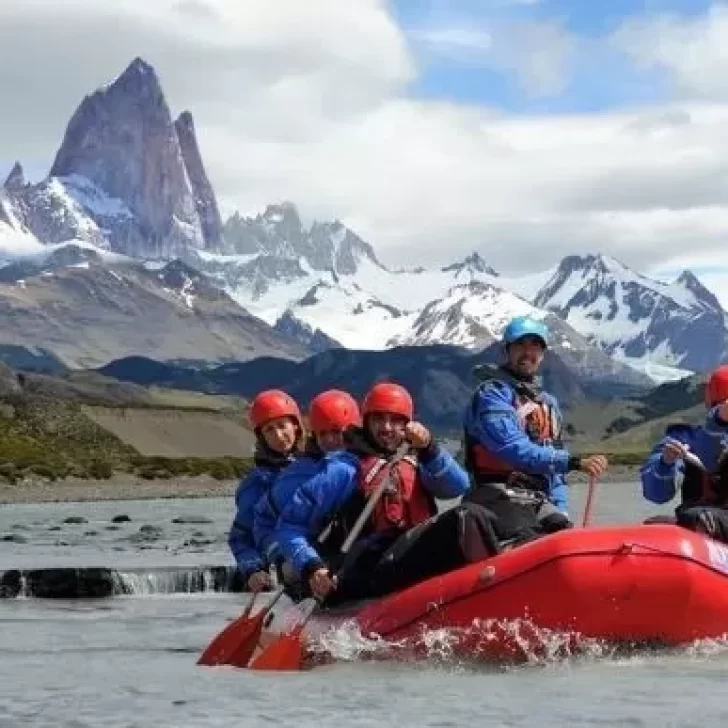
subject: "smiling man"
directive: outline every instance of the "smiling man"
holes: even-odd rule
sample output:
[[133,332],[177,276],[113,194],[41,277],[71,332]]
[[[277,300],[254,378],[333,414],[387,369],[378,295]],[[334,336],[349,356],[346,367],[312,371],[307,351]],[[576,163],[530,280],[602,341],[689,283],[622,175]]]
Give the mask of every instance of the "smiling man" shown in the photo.
[[556,397],[540,390],[537,375],[547,349],[548,331],[544,323],[526,316],[514,318],[506,327],[503,334],[506,362],[498,367],[478,367],[477,374],[483,379],[466,410],[464,424],[466,466],[476,486],[464,499],[484,505],[497,515],[496,533],[501,540],[526,541],[573,525],[568,517],[568,487],[564,476],[569,471],[580,470],[596,478],[607,469],[607,459],[601,455],[580,458],[571,456],[561,443],[562,416]]

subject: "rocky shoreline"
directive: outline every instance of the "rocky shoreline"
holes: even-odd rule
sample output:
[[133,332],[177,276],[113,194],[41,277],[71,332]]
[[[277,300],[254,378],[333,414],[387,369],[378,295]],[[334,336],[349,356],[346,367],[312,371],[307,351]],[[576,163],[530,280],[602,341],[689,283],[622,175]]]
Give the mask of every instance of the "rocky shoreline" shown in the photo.
[[13,484],[0,482],[0,504],[59,502],[77,502],[118,500],[122,501],[131,500],[224,497],[233,497],[238,480],[219,480],[207,475],[177,477],[168,479],[146,479],[132,475],[119,474],[107,479],[90,479],[70,478],[53,481],[40,478],[28,478]]
[[[205,475],[164,479],[145,479],[137,476],[120,474],[108,479],[87,479],[71,478],[53,481],[41,478],[28,478],[13,484],[0,482],[0,504],[56,502],[79,502],[113,500],[130,500],[222,497],[233,497],[238,480],[218,480]],[[602,480],[606,482],[638,482],[638,468],[634,466],[615,465]],[[571,483],[585,482],[585,476],[580,474],[571,476]]]

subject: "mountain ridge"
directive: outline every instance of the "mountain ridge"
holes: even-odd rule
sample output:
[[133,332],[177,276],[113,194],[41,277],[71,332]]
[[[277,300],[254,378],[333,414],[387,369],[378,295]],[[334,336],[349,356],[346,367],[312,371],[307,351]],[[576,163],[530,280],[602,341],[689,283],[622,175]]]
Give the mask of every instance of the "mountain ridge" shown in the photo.
[[[692,371],[706,371],[728,357],[728,317],[715,296],[688,270],[670,284],[653,280],[602,254],[569,255],[549,270],[518,276],[503,276],[487,264],[487,248],[435,267],[397,268],[383,264],[373,246],[339,220],[304,223],[294,202],[282,200],[247,218],[236,212],[223,222],[189,110],[173,118],[154,67],[136,57],[119,76],[86,96],[72,115],[47,178],[34,185],[27,182],[20,162],[14,165],[0,191],[0,277],[26,292],[0,288],[10,328],[1,344],[35,347],[46,344],[17,322],[46,318],[46,327],[35,328],[65,350],[63,361],[86,366],[130,353],[164,355],[150,317],[140,310],[135,314],[139,334],[126,351],[101,349],[72,353],[73,342],[60,342],[62,326],[29,294],[48,295],[49,283],[37,280],[62,275],[67,285],[92,290],[91,274],[103,277],[124,261],[152,267],[187,265],[185,276],[226,299],[227,321],[247,319],[251,355],[283,353],[299,358],[335,347],[383,351],[402,345],[456,345],[472,352],[499,340],[509,316],[527,314],[545,321],[553,329],[553,348],[577,376],[588,379],[590,368],[613,383],[646,388],[664,379],[677,379]],[[235,356],[228,329],[210,335],[199,316],[188,343],[168,350],[169,359],[229,360]],[[100,299],[109,307],[98,323],[118,313],[120,301],[101,296],[76,299],[78,319],[94,318]],[[97,257],[83,259],[63,248],[91,250]],[[165,298],[165,280],[158,279],[156,296]]]

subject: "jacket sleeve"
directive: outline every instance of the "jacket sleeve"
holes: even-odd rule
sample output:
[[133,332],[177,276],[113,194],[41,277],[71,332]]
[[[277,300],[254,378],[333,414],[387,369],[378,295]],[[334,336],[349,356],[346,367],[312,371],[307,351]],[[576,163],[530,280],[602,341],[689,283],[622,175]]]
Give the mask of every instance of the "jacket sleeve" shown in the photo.
[[352,495],[357,484],[358,464],[355,458],[340,457],[340,459],[329,461],[323,469],[300,485],[283,508],[273,536],[279,547],[283,556],[301,576],[307,576],[313,569],[324,567],[324,562],[311,542],[325,527],[335,514]]
[[260,482],[263,478],[262,474],[254,471],[241,481],[236,492],[236,513],[228,537],[228,544],[242,575],[246,580],[252,573],[266,568],[267,563],[255,545],[253,531],[253,514],[257,498],[261,490]]
[[418,453],[418,458],[423,487],[427,489],[433,496],[443,499],[449,499],[456,498],[465,494],[470,490],[470,480],[468,474],[450,454],[447,450],[440,446],[435,444]]
[[256,549],[261,553],[268,562],[273,562],[276,555],[276,548],[272,536],[275,529],[278,517],[278,511],[274,504],[274,498],[273,487],[261,496],[255,505],[254,509],[253,532],[253,538]]
[[654,447],[640,471],[643,495],[645,499],[657,504],[667,503],[675,497],[677,488],[677,476],[683,472],[684,463],[680,457],[673,464],[667,464],[662,458],[662,448],[669,437],[665,437]]
[[567,473],[570,455],[568,451],[548,445],[540,445],[532,442],[522,428],[512,402],[512,392],[508,386],[499,382],[494,382],[480,388],[466,411],[464,424],[466,432],[476,441],[512,467],[534,474],[549,475],[556,473]]

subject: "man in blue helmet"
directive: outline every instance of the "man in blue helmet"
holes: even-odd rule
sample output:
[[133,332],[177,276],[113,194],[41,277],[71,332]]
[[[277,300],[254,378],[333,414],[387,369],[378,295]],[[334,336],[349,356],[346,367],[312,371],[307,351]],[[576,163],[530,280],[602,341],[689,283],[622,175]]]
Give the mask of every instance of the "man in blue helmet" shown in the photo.
[[568,488],[564,475],[576,469],[596,478],[606,470],[608,463],[602,454],[581,458],[571,456],[561,442],[562,415],[555,397],[541,390],[537,382],[537,374],[547,349],[548,329],[542,322],[527,316],[519,316],[510,321],[503,333],[506,361],[500,366],[484,365],[476,369],[476,374],[482,381],[467,408],[464,417],[464,441],[466,465],[476,487],[465,497],[486,507],[497,515],[496,532],[501,540],[525,541],[572,526],[568,516]]

